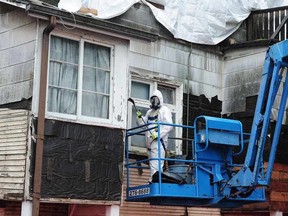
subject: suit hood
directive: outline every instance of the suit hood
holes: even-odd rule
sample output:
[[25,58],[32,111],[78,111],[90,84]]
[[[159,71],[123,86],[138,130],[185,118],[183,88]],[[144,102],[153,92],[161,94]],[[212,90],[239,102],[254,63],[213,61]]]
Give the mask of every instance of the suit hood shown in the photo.
[[160,108],[163,104],[163,97],[162,93],[158,90],[155,90],[151,96],[150,98],[152,98],[154,96],[158,97],[160,102]]

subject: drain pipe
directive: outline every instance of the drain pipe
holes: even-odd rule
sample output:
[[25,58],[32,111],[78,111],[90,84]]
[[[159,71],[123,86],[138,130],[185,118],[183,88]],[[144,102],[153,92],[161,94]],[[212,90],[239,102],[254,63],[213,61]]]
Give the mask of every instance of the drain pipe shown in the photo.
[[[189,118],[190,104],[190,72],[191,64],[192,48],[192,42],[190,45],[190,49],[187,62],[187,97],[186,101],[187,105],[186,112],[186,123],[188,126],[189,122]],[[186,139],[189,140],[189,130],[187,127],[186,132]],[[188,145],[188,141],[186,141],[186,153],[188,156],[188,152],[189,148]],[[194,148],[192,144],[192,154],[194,158]]]
[[40,84],[38,114],[36,141],[35,165],[34,178],[33,190],[32,199],[33,197],[32,204],[32,216],[39,216],[39,210],[41,194],[41,183],[42,171],[43,149],[44,140],[45,122],[45,114],[46,98],[47,78],[49,46],[49,34],[52,32],[56,25],[56,17],[51,15],[49,25],[45,28],[43,32],[42,45],[41,65]]

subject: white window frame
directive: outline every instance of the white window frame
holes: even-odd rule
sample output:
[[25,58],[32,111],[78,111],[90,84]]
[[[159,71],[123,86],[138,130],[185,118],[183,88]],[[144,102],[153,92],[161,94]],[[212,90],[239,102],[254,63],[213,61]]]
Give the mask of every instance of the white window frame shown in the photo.
[[[102,43],[92,40],[86,39],[80,36],[73,35],[73,36],[65,34],[58,33],[54,33],[49,36],[54,36],[63,38],[71,40],[78,41],[79,43],[79,54],[78,77],[77,100],[77,108],[76,115],[67,114],[63,113],[53,112],[48,111],[46,105],[46,116],[49,117],[74,121],[78,122],[89,123],[96,123],[111,124],[112,122],[113,115],[112,111],[114,94],[113,94],[114,78],[113,80],[114,74],[114,68],[115,68],[114,64],[115,58],[114,60],[115,53],[114,55],[115,49],[113,44]],[[110,71],[110,82],[109,105],[109,110],[108,112],[109,118],[105,119],[106,118],[101,118],[85,116],[81,115],[82,89],[83,70],[84,44],[86,42],[103,46],[111,48],[110,57],[111,68]],[[49,75],[50,59],[50,43],[49,48],[47,79],[46,103],[47,105],[48,99]]]
[[[167,87],[173,89],[175,89],[174,93],[175,95],[175,105],[164,103],[165,107],[166,106],[171,110],[172,114],[175,114],[175,122],[172,123],[175,124],[182,124],[182,114],[183,102],[182,104],[183,98],[183,85],[181,84],[177,84],[169,82],[162,82],[159,80],[150,80],[142,78],[140,78],[136,76],[132,76],[129,85],[129,97],[131,96],[131,92],[132,84],[133,81],[150,85],[150,93],[149,98],[150,98],[153,91],[157,89],[158,85]],[[146,155],[146,148],[138,146],[132,146],[130,140],[129,142],[129,149],[131,153],[139,154],[142,155]],[[172,154],[181,155],[182,153],[182,141],[180,140],[175,140],[175,151],[168,151]],[[142,107],[149,108],[150,102],[149,104],[149,100],[146,100],[135,98],[132,99],[135,101],[136,106]],[[126,128],[131,128],[132,124],[132,109],[134,109],[131,103],[128,107],[128,127]],[[175,136],[178,137],[182,134],[182,128],[176,127],[174,127],[175,132]]]

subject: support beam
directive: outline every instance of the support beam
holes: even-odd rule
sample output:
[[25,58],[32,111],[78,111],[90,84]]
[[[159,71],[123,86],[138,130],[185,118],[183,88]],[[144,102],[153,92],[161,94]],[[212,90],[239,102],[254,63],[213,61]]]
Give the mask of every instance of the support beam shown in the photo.
[[106,211],[105,216],[119,216],[120,214],[120,206],[118,205],[113,205],[109,206],[106,206]]
[[272,211],[271,213],[270,211],[270,216],[283,216],[283,213],[279,211]]
[[30,201],[22,201],[21,210],[21,216],[32,216],[32,202]]

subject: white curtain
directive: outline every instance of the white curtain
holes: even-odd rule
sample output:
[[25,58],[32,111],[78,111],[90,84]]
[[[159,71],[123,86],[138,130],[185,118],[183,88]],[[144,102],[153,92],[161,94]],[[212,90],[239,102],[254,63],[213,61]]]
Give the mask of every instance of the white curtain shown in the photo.
[[77,91],[78,69],[78,61],[79,43],[76,41],[69,40],[62,38],[52,36],[51,40],[50,51],[49,79],[48,102],[47,107],[48,111],[61,113],[72,114],[76,115],[77,101]]
[[[50,54],[49,87],[48,92],[48,103],[47,107],[48,111],[76,115],[77,109],[77,91],[81,91],[82,96],[81,115],[102,118],[109,118],[110,79],[110,48],[88,43],[84,44],[83,74],[79,74],[79,43],[80,42],[53,36],[51,37]],[[78,76],[83,76],[82,90],[78,88]]]
[[82,101],[83,99],[82,108],[82,115],[103,118],[109,118],[109,103],[110,81],[110,48],[88,43],[85,43],[84,50],[84,57],[83,80],[83,92]]

